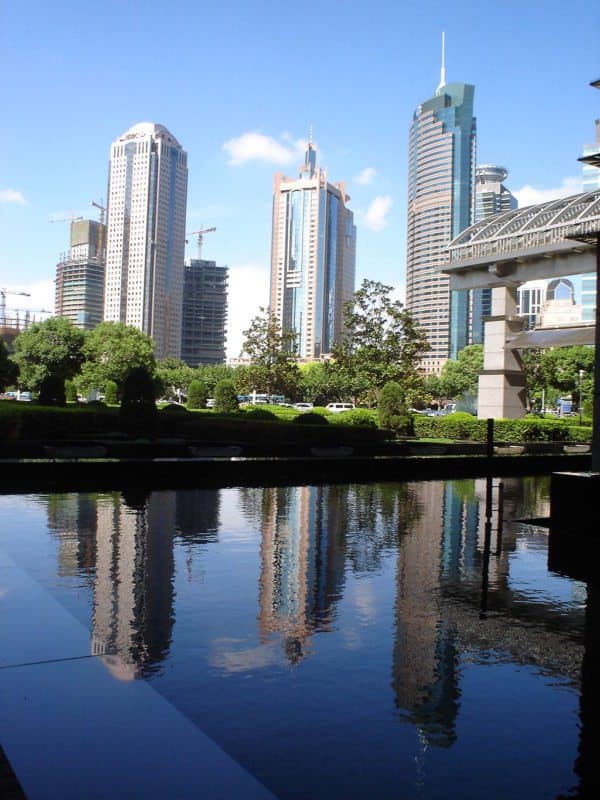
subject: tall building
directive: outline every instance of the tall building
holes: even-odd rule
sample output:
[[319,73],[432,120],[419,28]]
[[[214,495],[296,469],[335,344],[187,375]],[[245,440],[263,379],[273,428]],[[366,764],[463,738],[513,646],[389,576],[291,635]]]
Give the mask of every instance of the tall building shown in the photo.
[[70,248],[57,265],[55,288],[55,315],[70,319],[76,327],[88,330],[93,328],[102,321],[104,296],[106,227],[103,223],[92,220],[72,220],[70,227]]
[[216,262],[202,259],[192,259],[184,270],[184,286],[182,316],[182,336],[181,359],[190,366],[194,367],[200,364],[221,364],[225,362],[225,351],[227,312],[228,266],[217,266]]
[[[508,175],[508,171],[503,167],[492,165],[481,165],[476,168],[475,175],[475,205],[473,222],[477,222],[496,213],[517,208],[517,200],[503,184]],[[483,317],[491,315],[491,289],[476,289],[472,291],[471,310],[471,344],[478,344],[483,343],[484,337],[484,328]]]
[[283,329],[295,331],[298,357],[311,360],[331,352],[333,343],[340,337],[343,327],[343,305],[351,299],[354,291],[356,234],[352,211],[345,206],[349,200],[344,183],[330,184],[325,171],[317,165],[315,145],[311,142],[307,145],[304,164],[297,179],[286,177],[279,173],[274,176],[274,188],[270,300],[271,311],[276,315]]
[[[588,159],[589,163],[583,162],[582,176],[583,180],[583,191],[587,192],[596,190],[600,188],[600,169],[598,168],[600,155],[600,119],[595,119],[595,126],[596,142],[592,144],[584,146],[583,158]],[[596,311],[596,274],[588,273],[581,277],[581,301],[583,308],[583,322],[594,322]]]
[[173,135],[162,125],[145,122],[133,126],[112,144],[109,171],[106,275],[104,315],[105,320],[125,323],[141,330],[155,340],[157,359],[169,356],[179,357],[181,348],[181,313],[183,281],[187,187],[187,155]]
[[410,130],[408,199],[406,308],[423,329],[428,339],[429,347],[422,360],[422,368],[427,373],[438,373],[448,357],[455,358],[458,352],[469,343],[469,297],[467,292],[450,292],[449,279],[439,271],[447,257],[447,246],[454,237],[471,223],[474,203],[474,177],[476,134],[476,121],[473,115],[474,86],[462,83],[446,83],[444,65],[442,61],[441,80],[435,95],[420,105],[415,112]]

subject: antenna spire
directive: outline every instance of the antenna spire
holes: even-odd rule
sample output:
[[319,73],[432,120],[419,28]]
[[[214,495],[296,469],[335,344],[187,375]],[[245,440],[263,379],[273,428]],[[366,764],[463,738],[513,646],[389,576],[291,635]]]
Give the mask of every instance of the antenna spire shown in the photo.
[[441,62],[440,83],[437,89],[437,93],[440,93],[443,88],[446,84],[445,54],[445,32],[442,32],[442,57]]

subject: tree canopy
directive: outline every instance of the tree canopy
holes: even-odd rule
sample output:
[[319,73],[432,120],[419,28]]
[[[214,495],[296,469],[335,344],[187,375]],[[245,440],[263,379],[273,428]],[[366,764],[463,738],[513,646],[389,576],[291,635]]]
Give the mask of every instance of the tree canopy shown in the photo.
[[373,403],[384,385],[391,380],[400,383],[407,399],[422,392],[423,379],[418,370],[418,362],[427,345],[425,335],[399,300],[392,300],[393,287],[365,279],[344,310],[344,334],[341,340],[334,345],[333,356],[340,383],[352,388],[351,395],[360,397],[368,403]]
[[154,343],[152,339],[134,327],[115,322],[103,322],[87,334],[83,350],[85,358],[78,381],[82,389],[103,388],[108,380],[112,380],[121,388],[129,370],[135,367],[144,367],[154,376],[155,370]]
[[10,360],[7,346],[3,339],[0,339],[0,391],[4,391],[6,387],[12,385],[15,381],[17,377],[17,368],[15,363]]
[[475,344],[466,346],[459,352],[456,360],[450,360],[445,363],[441,371],[438,387],[439,394],[448,398],[455,398],[467,394],[476,396],[478,391],[478,378],[483,369],[483,344]]
[[295,348],[296,334],[292,331],[282,329],[276,315],[261,306],[259,315],[253,318],[248,329],[244,333],[243,352],[248,356],[251,362],[246,371],[245,375],[248,382],[247,390],[255,389],[268,394],[281,394],[294,397],[297,393],[300,382],[300,374],[296,360]]
[[44,321],[33,324],[15,338],[13,359],[19,369],[19,383],[33,390],[37,390],[49,378],[55,378],[63,381],[73,377],[77,374],[84,359],[83,349],[84,333],[63,317],[52,317]]

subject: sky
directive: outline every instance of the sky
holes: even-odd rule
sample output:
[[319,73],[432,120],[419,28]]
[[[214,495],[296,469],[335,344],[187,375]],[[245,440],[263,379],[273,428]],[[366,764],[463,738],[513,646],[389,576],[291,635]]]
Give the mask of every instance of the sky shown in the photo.
[[[127,3],[105,0],[101,3],[29,0],[3,4],[0,19],[0,107],[4,121],[0,154],[0,288],[29,292],[31,297],[7,295],[7,309],[53,310],[55,265],[68,246],[69,216],[96,216],[90,201],[106,200],[110,143],[135,123],[146,120],[166,125],[188,153],[188,231],[211,225],[218,229],[204,237],[203,256],[230,267],[228,356],[238,356],[245,327],[268,301],[273,173],[296,176],[310,128],[331,182],[345,181],[357,227],[357,287],[365,277],[393,286],[400,298],[404,294],[408,133],[415,108],[434,94],[440,79],[441,33],[446,32],[446,81],[474,83],[478,163],[499,163],[510,170],[506,184],[524,205],[582,191],[579,158],[584,144],[594,142],[594,119],[600,116],[600,93],[588,84],[600,76],[600,48],[594,28],[598,0],[574,0],[564,5],[532,0],[500,3],[372,0],[368,3],[349,0],[291,3],[231,0],[214,3],[186,1]],[[186,257],[196,257],[195,239],[191,235]]]

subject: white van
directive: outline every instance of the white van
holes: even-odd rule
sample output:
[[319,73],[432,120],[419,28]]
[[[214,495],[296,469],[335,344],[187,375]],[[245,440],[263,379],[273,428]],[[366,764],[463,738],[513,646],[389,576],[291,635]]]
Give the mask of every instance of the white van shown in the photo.
[[326,408],[329,412],[334,413],[338,413],[351,410],[355,408],[354,404],[350,403],[343,403],[338,402],[327,404]]

